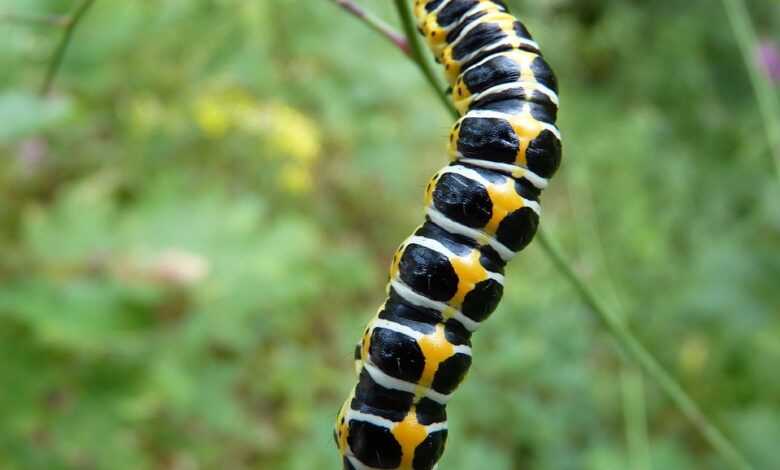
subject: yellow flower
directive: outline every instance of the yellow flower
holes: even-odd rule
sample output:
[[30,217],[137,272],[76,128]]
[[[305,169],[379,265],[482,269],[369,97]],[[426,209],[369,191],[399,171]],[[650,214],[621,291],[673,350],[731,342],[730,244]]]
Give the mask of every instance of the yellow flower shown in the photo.
[[231,117],[228,108],[223,105],[219,100],[212,96],[207,96],[198,100],[195,107],[195,115],[196,121],[201,130],[210,138],[217,139],[224,137],[231,126]]
[[275,104],[265,107],[267,117],[265,121],[268,125],[267,134],[271,150],[291,157],[302,164],[311,164],[317,159],[321,150],[321,139],[319,130],[315,122],[299,111],[289,106],[282,104]]
[[309,192],[312,188],[313,184],[313,180],[311,170],[303,166],[296,164],[288,164],[283,166],[279,174],[278,181],[281,187],[286,191],[293,194],[300,194]]
[[[299,166],[286,168],[287,175],[282,178],[288,180],[301,180],[306,166],[313,164],[319,156],[322,146],[320,132],[316,122],[303,113],[288,105],[282,103],[258,104],[252,96],[239,88],[229,88],[218,92],[208,93],[200,97],[195,104],[195,119],[198,126],[206,136],[215,139],[223,138],[232,128],[250,135],[256,136],[264,141],[267,155],[272,158],[291,158]],[[299,174],[295,177],[290,175]]]
[[710,354],[710,350],[708,342],[706,338],[698,335],[693,335],[684,339],[679,351],[679,361],[682,368],[689,373],[695,373],[701,371],[706,365],[709,359]]

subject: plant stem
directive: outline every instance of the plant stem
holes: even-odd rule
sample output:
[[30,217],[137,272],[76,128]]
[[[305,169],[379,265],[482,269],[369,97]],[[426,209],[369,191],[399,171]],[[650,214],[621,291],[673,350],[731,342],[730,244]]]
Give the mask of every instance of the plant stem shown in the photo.
[[411,57],[418,66],[433,90],[435,90],[436,94],[444,107],[457,119],[460,115],[448,97],[444,87],[440,85],[439,80],[427,61],[422,48],[414,23],[410,6],[407,0],[394,0],[397,12],[401,20],[402,26],[411,50]]
[[759,65],[756,59],[757,36],[745,4],[743,0],[723,0],[723,5],[730,22],[748,72],[759,108],[761,113],[770,149],[774,159],[775,169],[780,179],[780,109],[778,109],[778,95],[767,78],[761,74]]
[[396,31],[377,16],[365,10],[351,0],[331,0],[346,11],[359,19],[368,25],[372,29],[387,38],[407,55],[411,54],[410,48],[408,42],[404,36]]
[[[734,468],[740,470],[753,470],[753,468],[735,447],[705,415],[694,401],[644,346],[639,341],[620,319],[601,304],[595,294],[577,274],[563,256],[561,252],[541,230],[537,235],[540,246],[553,265],[564,277],[574,289],[584,304],[596,315],[600,322],[630,358],[641,366],[650,378],[654,380],[718,454]],[[416,63],[446,108],[457,118],[459,114],[452,105],[440,86],[432,69],[422,53],[409,6],[406,0],[394,0],[411,50],[411,57]]]
[[[651,470],[650,448],[648,437],[642,371],[633,360],[627,358],[625,353],[621,351],[622,365],[620,373],[626,440],[631,470]],[[601,265],[601,278],[605,284],[600,297],[603,304],[617,312],[625,312],[624,302],[612,274],[600,228],[594,201],[592,183],[593,178],[589,176],[586,169],[585,176],[578,186],[577,202],[571,200],[572,189],[570,177],[561,180],[566,186],[565,192],[570,205],[581,207],[581,211],[575,211],[571,222],[581,226],[586,226],[591,230],[579,234],[578,239],[591,241],[585,248]],[[605,301],[605,290],[610,291],[611,302]]]
[[644,347],[619,318],[604,307],[566,261],[558,248],[553,245],[544,233],[539,233],[537,237],[542,248],[559,272],[566,278],[585,304],[595,313],[602,324],[632,360],[636,361],[673,401],[678,408],[701,433],[711,446],[735,469],[748,470],[753,469],[750,465],[734,446],[708,419],[694,401],[654,357]]
[[44,96],[48,95],[63,61],[65,54],[70,43],[75,30],[82,18],[93,4],[95,0],[83,0],[68,21],[61,39],[57,46],[49,63],[43,83],[40,90],[40,95]]
[[628,445],[629,463],[632,470],[651,470],[649,445],[647,435],[647,422],[645,410],[645,403],[642,373],[633,362],[624,361],[620,374],[621,384],[621,392],[623,400],[623,412],[626,423],[626,440]]

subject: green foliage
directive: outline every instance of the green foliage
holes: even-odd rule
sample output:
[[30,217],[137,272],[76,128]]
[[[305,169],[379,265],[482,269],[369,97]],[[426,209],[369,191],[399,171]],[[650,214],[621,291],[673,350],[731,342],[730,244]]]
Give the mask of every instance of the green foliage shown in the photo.
[[[60,29],[0,22],[0,52],[0,238],[0,469],[337,468],[330,423],[353,379],[350,353],[363,325],[378,306],[392,249],[422,220],[421,194],[428,177],[445,162],[444,142],[451,121],[413,65],[387,43],[328,2],[197,0],[172,2],[97,2],[77,31],[50,99],[35,97]],[[561,81],[566,164],[545,195],[545,228],[563,243],[577,271],[614,307],[759,469],[775,468],[774,444],[780,440],[780,309],[780,190],[750,86],[725,16],[715,1],[608,2],[603,0],[511,1],[542,44]],[[719,469],[725,466],[651,381],[638,388],[621,386],[622,377],[635,372],[535,246],[530,248],[508,270],[506,300],[474,339],[475,366],[450,407],[450,438],[442,469]],[[9,0],[0,4],[0,13],[67,14],[72,2]],[[771,0],[750,2],[755,21],[765,36],[780,29],[780,18]],[[390,2],[362,2],[385,18],[394,19]],[[635,428],[645,431],[648,456],[626,436]]]
[[17,139],[35,134],[56,126],[67,116],[69,108],[67,100],[45,100],[25,92],[12,92],[0,95],[0,119],[5,124],[0,131],[0,142],[9,143]]

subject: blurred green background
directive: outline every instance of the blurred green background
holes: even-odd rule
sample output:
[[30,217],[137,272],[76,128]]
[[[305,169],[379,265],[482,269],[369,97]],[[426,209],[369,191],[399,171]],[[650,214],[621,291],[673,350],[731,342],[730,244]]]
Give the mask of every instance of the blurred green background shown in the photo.
[[[62,27],[15,22],[1,14],[62,15],[73,10],[76,0],[0,0],[0,469],[337,469],[330,423],[353,381],[352,345],[381,300],[393,248],[422,220],[422,193],[428,178],[448,160],[443,149],[451,121],[413,65],[381,38],[325,0],[239,0],[97,1],[78,29],[52,93],[46,100],[36,96]],[[545,195],[544,227],[604,302],[623,315],[644,342],[759,469],[777,469],[780,422],[780,188],[748,76],[720,1],[525,0],[508,2],[540,41],[561,82],[565,164]],[[537,246],[531,246],[508,270],[506,299],[474,339],[475,365],[450,406],[450,438],[441,469],[476,469],[723,469],[725,465],[657,387],[623,359],[618,348]],[[751,14],[764,41],[780,40],[780,9],[774,0],[748,1]],[[366,0],[359,3],[396,23],[391,1]]]

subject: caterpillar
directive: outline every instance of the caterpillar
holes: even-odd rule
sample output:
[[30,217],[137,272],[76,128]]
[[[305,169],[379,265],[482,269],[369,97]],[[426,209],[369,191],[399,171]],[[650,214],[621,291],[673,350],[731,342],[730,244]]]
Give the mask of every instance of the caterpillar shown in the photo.
[[526,28],[509,13],[505,4],[497,0],[415,0],[414,11],[418,27],[436,58],[444,67],[454,105],[461,115],[450,131],[448,152],[452,162],[433,176],[425,192],[425,221],[397,250],[391,264],[385,302],[367,326],[354,352],[358,381],[336,417],[334,436],[346,470],[396,469],[409,470],[433,470],[444,450],[447,433],[446,405],[472,363],[471,335],[497,306],[503,294],[505,266],[510,259],[530,243],[538,227],[540,211],[539,196],[559,166],[561,158],[561,136],[555,125],[559,101],[556,77]]

